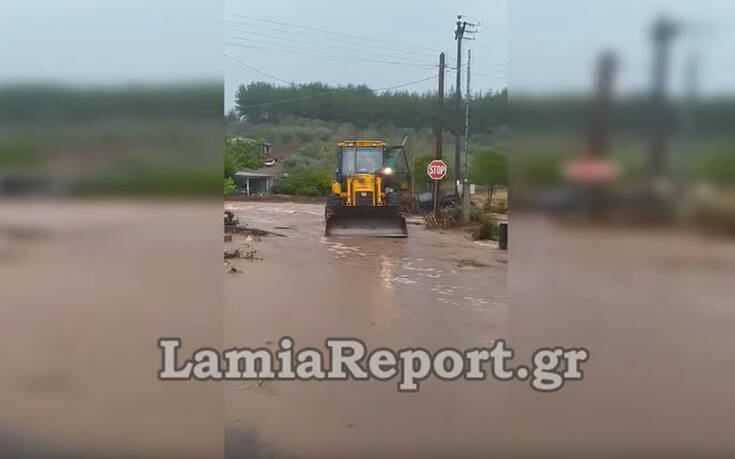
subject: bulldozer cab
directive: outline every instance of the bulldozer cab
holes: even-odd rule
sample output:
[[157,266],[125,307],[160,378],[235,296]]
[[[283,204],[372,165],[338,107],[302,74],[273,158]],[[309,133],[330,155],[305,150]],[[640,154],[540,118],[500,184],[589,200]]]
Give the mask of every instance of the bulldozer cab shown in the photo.
[[386,147],[386,154],[384,162],[385,166],[391,168],[392,174],[392,179],[394,183],[400,190],[405,191],[409,189],[409,185],[411,178],[406,154],[403,145]]
[[366,174],[381,175],[385,186],[392,184],[401,190],[408,190],[410,181],[410,174],[407,159],[403,145],[386,146],[381,142],[343,142],[340,146],[338,153],[338,166],[336,170],[336,179],[344,189],[347,179],[357,174]]

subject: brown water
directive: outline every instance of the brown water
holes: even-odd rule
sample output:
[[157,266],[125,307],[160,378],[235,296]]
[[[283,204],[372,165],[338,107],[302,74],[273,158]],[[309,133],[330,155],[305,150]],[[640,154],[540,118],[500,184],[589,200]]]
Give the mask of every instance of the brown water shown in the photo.
[[216,457],[222,450],[222,403],[220,387],[194,383],[161,383],[156,376],[162,359],[155,343],[160,336],[182,336],[187,350],[201,346],[220,347],[222,315],[221,252],[222,211],[220,203],[117,201],[7,200],[0,203],[0,365],[0,458],[81,458],[104,457],[157,458]]
[[[368,348],[422,346],[434,350],[451,345],[464,348],[489,344],[507,332],[506,256],[492,243],[475,243],[462,234],[431,232],[409,221],[407,239],[359,238],[323,238],[323,206],[313,204],[237,202],[225,205],[250,226],[278,232],[289,237],[262,237],[260,242],[234,238],[231,247],[249,243],[263,260],[259,261],[239,260],[235,265],[244,272],[226,278],[225,342],[227,346],[277,346],[278,339],[285,335],[293,337],[298,347],[312,346],[323,349],[325,337],[356,337],[364,341]],[[472,453],[487,445],[488,439],[482,424],[493,404],[503,403],[504,386],[490,382],[460,382],[424,381],[418,393],[403,394],[396,391],[397,380],[385,382],[301,382],[225,383],[229,453],[233,458],[244,449],[261,449],[274,455],[285,454],[319,457],[348,457],[386,453],[411,456],[418,451],[434,454]]]
[[[265,456],[357,457],[731,457],[734,451],[735,399],[733,395],[735,330],[735,243],[674,228],[613,228],[515,215],[509,265],[495,247],[477,244],[457,234],[441,234],[410,225],[407,240],[321,238],[322,208],[314,205],[237,203],[231,207],[251,225],[269,230],[282,225],[287,238],[268,238],[254,245],[265,260],[238,263],[243,272],[226,279],[225,341],[230,345],[276,342],[284,333],[294,337],[298,345],[322,347],[327,336],[351,336],[363,339],[368,346],[472,347],[507,337],[523,363],[537,347],[585,346],[590,352],[583,381],[568,383],[553,394],[533,391],[526,382],[478,382],[425,380],[419,393],[397,393],[394,382],[265,383],[226,383],[227,451],[235,458],[241,451],[261,451]],[[472,259],[488,266],[459,268],[461,259]]]

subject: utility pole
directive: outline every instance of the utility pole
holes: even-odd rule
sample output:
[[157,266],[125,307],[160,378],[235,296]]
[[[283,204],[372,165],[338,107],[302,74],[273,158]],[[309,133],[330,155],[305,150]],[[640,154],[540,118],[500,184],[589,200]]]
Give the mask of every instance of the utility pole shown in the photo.
[[470,119],[470,110],[471,92],[470,87],[471,65],[471,50],[468,49],[467,72],[466,98],[465,109],[465,127],[464,162],[465,163],[462,192],[462,221],[466,224],[470,222],[471,205],[469,183],[469,154],[470,132],[470,127],[469,123]]
[[694,116],[694,108],[697,102],[699,83],[699,54],[695,52],[691,52],[687,58],[684,68],[683,80],[684,82],[684,104],[683,111],[681,115],[682,121],[682,130],[690,135],[695,123]]
[[679,30],[678,25],[663,16],[654,23],[651,34],[654,50],[654,59],[652,73],[651,101],[653,109],[652,116],[652,133],[649,162],[649,172],[653,178],[661,177],[666,167],[667,134],[669,115],[666,103],[666,85],[669,68],[670,47],[671,41]]
[[[438,101],[437,106],[437,116],[436,139],[435,159],[440,160],[442,159],[443,136],[444,122],[443,118],[444,110],[443,106],[444,98],[445,55],[444,52],[442,52],[439,57],[438,91],[437,96]],[[440,192],[440,180],[434,180],[434,214],[436,214]]]
[[593,100],[589,126],[588,127],[587,149],[586,156],[598,158],[606,156],[608,151],[609,133],[612,116],[612,95],[613,85],[616,67],[616,59],[615,54],[611,51],[604,51],[600,56],[597,64],[596,87],[596,93]]
[[458,194],[458,183],[460,179],[460,162],[462,122],[461,109],[461,79],[462,57],[462,40],[470,40],[473,38],[466,38],[464,33],[473,33],[476,31],[467,29],[468,26],[475,27],[476,25],[461,20],[463,16],[459,15],[456,23],[455,36],[457,43],[456,81],[455,92],[455,166],[454,174],[455,194]]

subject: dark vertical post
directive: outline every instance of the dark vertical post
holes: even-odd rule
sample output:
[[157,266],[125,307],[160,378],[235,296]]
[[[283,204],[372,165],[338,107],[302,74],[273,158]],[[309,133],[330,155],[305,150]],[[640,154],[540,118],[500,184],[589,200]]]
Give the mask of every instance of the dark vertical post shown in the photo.
[[471,92],[470,88],[471,62],[471,50],[468,49],[466,95],[465,112],[464,157],[464,170],[462,194],[462,222],[466,224],[470,222],[470,211],[471,205],[470,201],[469,178],[469,154],[470,132],[470,108]]
[[462,125],[461,94],[461,79],[462,57],[462,42],[465,31],[466,23],[461,21],[461,16],[458,16],[458,20],[456,24],[455,39],[457,42],[456,76],[455,97],[455,121],[454,125],[455,131],[455,147],[454,182],[455,194],[458,194],[458,182],[460,178],[460,162],[461,140]]
[[600,55],[597,67],[596,84],[596,92],[591,110],[588,136],[587,155],[593,157],[601,157],[606,156],[608,148],[609,131],[611,120],[612,92],[614,73],[616,62],[615,55],[610,51],[606,51]]
[[508,250],[508,222],[499,222],[498,248],[501,250]]
[[[443,120],[444,110],[443,106],[444,98],[444,86],[445,64],[445,55],[442,51],[439,58],[439,65],[437,103],[437,116],[436,139],[435,159],[441,160],[442,158],[444,119]],[[440,180],[434,180],[434,213],[436,214],[440,192]]]
[[655,22],[652,31],[652,36],[654,51],[652,74],[651,100],[652,104],[651,123],[652,133],[649,162],[649,171],[652,177],[658,177],[664,172],[666,165],[666,154],[667,146],[666,139],[668,123],[668,115],[665,98],[666,84],[669,68],[670,45],[678,27],[664,16]]

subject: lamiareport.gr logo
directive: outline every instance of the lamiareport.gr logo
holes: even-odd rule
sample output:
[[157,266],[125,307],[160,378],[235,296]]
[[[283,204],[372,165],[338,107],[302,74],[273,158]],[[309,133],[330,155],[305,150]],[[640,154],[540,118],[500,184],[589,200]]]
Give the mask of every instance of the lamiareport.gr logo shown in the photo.
[[292,338],[286,336],[280,339],[278,349],[260,348],[234,348],[221,351],[210,348],[197,348],[188,359],[180,361],[179,351],[182,345],[181,338],[162,338],[158,340],[163,364],[157,375],[162,380],[333,380],[349,380],[362,381],[372,379],[386,381],[397,378],[397,391],[414,392],[419,390],[421,381],[433,376],[442,380],[483,380],[491,378],[501,381],[528,380],[533,389],[544,392],[560,390],[567,381],[583,380],[582,363],[588,360],[590,352],[584,347],[570,348],[556,347],[542,348],[535,351],[530,365],[510,366],[515,352],[502,340],[495,340],[490,347],[479,347],[463,350],[443,348],[433,352],[420,347],[399,349],[377,348],[369,351],[361,340],[354,338],[327,338],[324,349],[309,347],[297,349]]

